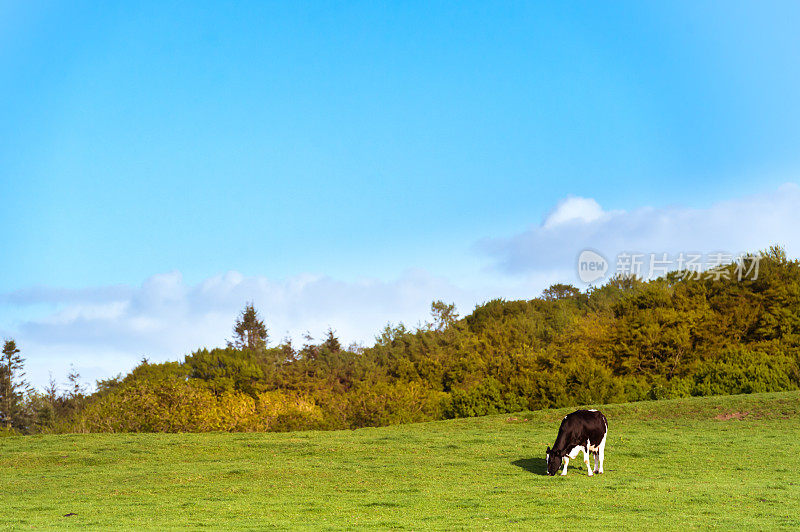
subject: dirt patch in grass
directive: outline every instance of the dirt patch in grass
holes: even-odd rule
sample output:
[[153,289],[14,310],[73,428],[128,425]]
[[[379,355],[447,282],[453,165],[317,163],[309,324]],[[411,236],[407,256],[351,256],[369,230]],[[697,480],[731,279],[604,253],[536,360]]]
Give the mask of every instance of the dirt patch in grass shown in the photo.
[[732,419],[741,420],[749,414],[748,412],[731,412],[727,413],[718,414],[714,419],[723,421],[727,421]]

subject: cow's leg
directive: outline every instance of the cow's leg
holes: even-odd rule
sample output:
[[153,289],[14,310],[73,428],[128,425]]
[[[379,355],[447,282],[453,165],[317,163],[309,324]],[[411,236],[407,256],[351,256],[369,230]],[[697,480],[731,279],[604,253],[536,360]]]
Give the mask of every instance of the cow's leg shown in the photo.
[[604,457],[604,450],[606,442],[606,436],[605,434],[598,447],[599,467],[598,473],[601,474],[603,473]]
[[568,456],[564,456],[563,459],[563,470],[561,474],[563,476],[565,476],[567,474],[567,470],[569,461],[569,457]]
[[600,465],[599,458],[599,450],[592,453],[594,458],[594,473],[599,473],[599,463]]
[[582,449],[583,453],[584,462],[587,468],[588,476],[592,476],[593,474],[592,469],[590,463],[589,453],[588,448],[584,448],[583,451]]

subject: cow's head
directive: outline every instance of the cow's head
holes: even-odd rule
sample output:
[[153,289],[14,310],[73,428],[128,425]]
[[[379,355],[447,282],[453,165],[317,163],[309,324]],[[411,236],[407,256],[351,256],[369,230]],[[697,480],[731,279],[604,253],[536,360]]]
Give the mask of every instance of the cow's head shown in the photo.
[[562,463],[562,459],[564,455],[563,451],[551,450],[548,445],[546,453],[547,474],[551,476],[555,475]]

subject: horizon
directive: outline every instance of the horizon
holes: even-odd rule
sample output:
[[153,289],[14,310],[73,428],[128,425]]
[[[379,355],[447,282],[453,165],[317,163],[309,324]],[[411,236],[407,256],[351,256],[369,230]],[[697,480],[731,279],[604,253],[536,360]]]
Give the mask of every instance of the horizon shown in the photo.
[[386,323],[413,325],[427,318],[431,301],[455,302],[461,316],[491,298],[530,299],[557,281],[587,288],[577,275],[576,262],[582,250],[593,249],[610,261],[621,253],[753,253],[778,243],[797,258],[800,232],[800,107],[795,105],[800,88],[798,5],[792,2],[644,5],[632,1],[603,6],[585,2],[571,5],[393,4],[304,5],[140,3],[134,6],[0,3],[0,191],[4,262],[0,285],[0,336],[17,340],[32,385],[44,387],[50,372],[60,383],[72,364],[89,383],[131,370],[141,359],[174,360],[199,348],[223,345],[243,304],[253,301],[275,340],[334,329],[344,344],[369,342]]

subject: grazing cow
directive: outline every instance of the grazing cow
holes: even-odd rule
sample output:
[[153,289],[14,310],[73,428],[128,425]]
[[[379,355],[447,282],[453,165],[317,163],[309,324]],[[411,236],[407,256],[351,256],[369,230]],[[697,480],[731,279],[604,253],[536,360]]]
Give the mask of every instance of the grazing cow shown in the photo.
[[584,461],[587,467],[588,475],[592,476],[593,472],[590,466],[589,453],[593,454],[595,458],[594,473],[603,474],[604,451],[608,426],[605,416],[597,410],[578,410],[566,416],[561,423],[553,449],[547,448],[547,475],[555,475],[563,461],[563,470],[561,475],[566,475],[569,459],[575,459],[581,450],[584,455]]

